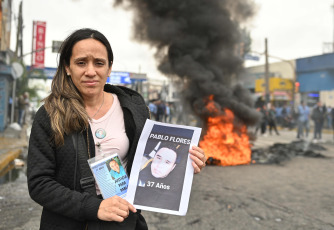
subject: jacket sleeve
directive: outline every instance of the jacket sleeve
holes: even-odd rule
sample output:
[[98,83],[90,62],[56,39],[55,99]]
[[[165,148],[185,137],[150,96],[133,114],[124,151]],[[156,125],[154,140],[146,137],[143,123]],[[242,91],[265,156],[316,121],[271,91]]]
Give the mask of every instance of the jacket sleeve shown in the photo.
[[[62,172],[63,173],[58,172],[56,161],[57,155],[57,150],[51,140],[51,136],[52,132],[49,117],[43,106],[36,114],[32,127],[29,143],[27,173],[29,194],[33,200],[48,210],[68,217],[79,221],[90,220],[98,220],[97,215],[98,209],[102,200],[86,192],[75,191],[63,185],[55,178],[59,178],[59,174],[63,174],[66,177],[66,173]],[[65,178],[64,180],[74,180],[74,178]],[[75,170],[73,168],[67,170]]]

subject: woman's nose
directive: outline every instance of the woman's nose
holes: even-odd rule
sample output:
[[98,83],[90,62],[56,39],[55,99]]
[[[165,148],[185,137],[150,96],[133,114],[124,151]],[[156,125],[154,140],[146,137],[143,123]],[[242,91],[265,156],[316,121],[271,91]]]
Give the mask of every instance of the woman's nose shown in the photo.
[[90,62],[87,66],[86,73],[84,73],[88,76],[93,77],[96,75],[96,71],[94,65],[91,63]]

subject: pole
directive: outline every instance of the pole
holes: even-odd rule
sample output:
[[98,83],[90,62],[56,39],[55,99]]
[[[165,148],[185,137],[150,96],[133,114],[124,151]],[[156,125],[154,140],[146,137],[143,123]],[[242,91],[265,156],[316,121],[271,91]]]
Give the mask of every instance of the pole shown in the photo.
[[293,79],[292,94],[292,108],[296,107],[295,106],[295,93],[296,87],[295,83],[296,85],[296,79],[297,81],[296,76],[297,78],[296,69],[297,68],[294,68],[293,72],[294,76],[293,74]]
[[18,23],[17,27],[16,42],[15,54],[17,58],[19,55],[20,44],[21,37],[20,39],[21,27],[21,19],[22,5],[22,1],[21,1],[19,6],[19,10]]
[[22,2],[21,0],[20,7],[20,15],[19,19],[20,27],[20,55],[22,58],[23,54],[23,24],[22,9]]
[[[266,77],[267,75],[267,70],[269,73],[269,67],[267,67],[268,61],[268,57],[280,60],[281,61],[288,63],[290,65],[293,72],[292,84],[292,96],[291,105],[294,106],[295,102],[295,84],[297,80],[297,73],[296,66],[293,61],[294,60],[289,60],[281,58],[276,56],[270,55],[268,53],[266,48],[266,52],[265,53],[261,53],[256,51],[251,51],[254,53],[256,53],[260,55],[265,55],[266,59],[265,69],[266,73]],[[267,44],[266,42],[266,46],[267,48]],[[268,83],[268,87],[269,89],[269,85]]]
[[333,35],[332,48],[332,52],[334,52],[334,0],[333,1],[333,6],[332,4],[333,12]]
[[33,32],[32,36],[33,40],[32,38],[32,48],[31,55],[32,53],[31,58],[31,68],[33,66],[34,50],[33,51],[34,47],[34,43],[35,39],[34,33],[36,28],[35,26],[36,22],[34,20],[33,23],[33,29],[32,34]]
[[270,102],[270,98],[269,85],[269,71],[268,54],[268,42],[266,37],[265,39],[265,101],[266,105]]
[[[16,57],[17,58],[19,54],[19,49],[20,51],[20,56],[22,56],[23,49],[22,44],[22,39],[23,41],[22,34],[23,29],[22,10],[22,2],[21,0],[19,7],[19,13],[17,31],[17,37],[15,53]],[[13,123],[14,121],[14,116],[16,103],[16,77],[13,82],[12,94],[12,98],[11,113],[10,122]]]

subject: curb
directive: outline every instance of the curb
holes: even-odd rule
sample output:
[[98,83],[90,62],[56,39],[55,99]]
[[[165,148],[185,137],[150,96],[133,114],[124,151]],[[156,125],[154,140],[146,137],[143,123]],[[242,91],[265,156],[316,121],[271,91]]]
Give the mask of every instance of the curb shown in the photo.
[[22,149],[12,149],[7,152],[0,155],[0,172],[9,165],[9,163],[13,161],[17,158],[18,158],[21,153],[22,153]]
[[28,127],[23,127],[21,131],[18,132],[14,130],[9,130],[2,133],[0,133],[0,175],[5,174],[6,171],[10,170],[10,167],[14,165],[12,163],[15,159],[20,157],[20,156],[24,151],[24,149],[28,147],[27,128]]

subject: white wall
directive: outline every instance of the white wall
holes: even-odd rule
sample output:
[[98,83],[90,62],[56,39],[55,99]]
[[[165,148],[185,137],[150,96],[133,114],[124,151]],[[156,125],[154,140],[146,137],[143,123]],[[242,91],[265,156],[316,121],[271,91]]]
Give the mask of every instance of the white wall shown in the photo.
[[331,106],[333,109],[334,105],[334,90],[330,91],[321,91],[320,94],[320,101],[327,106]]

